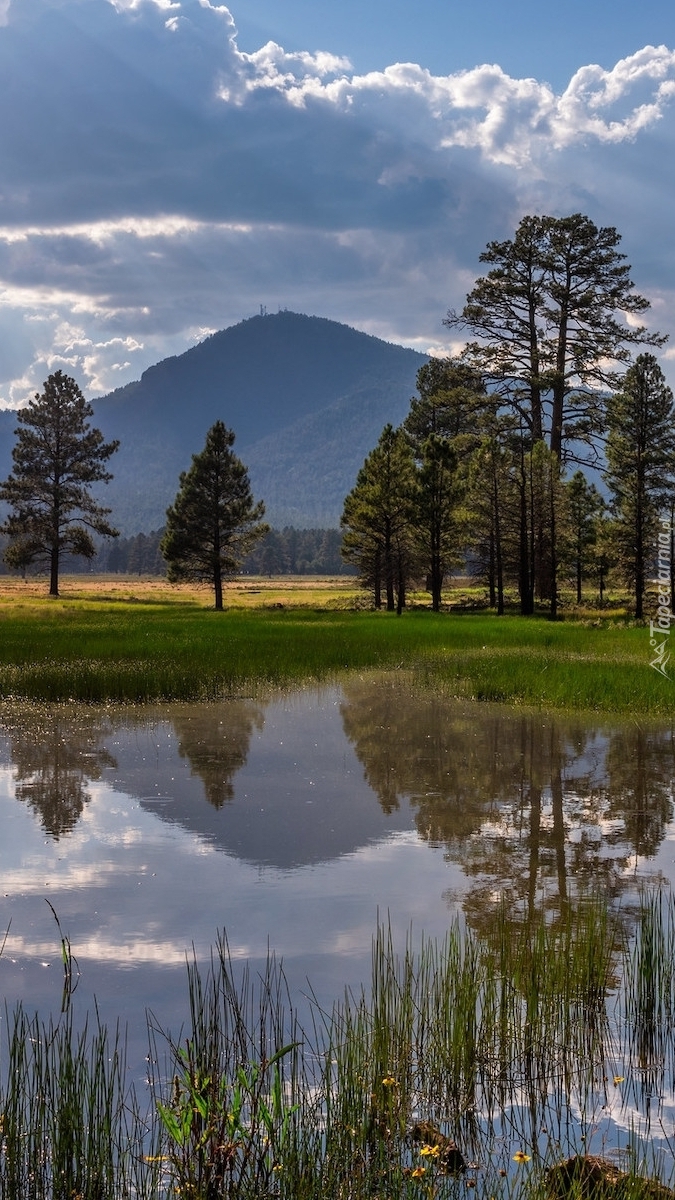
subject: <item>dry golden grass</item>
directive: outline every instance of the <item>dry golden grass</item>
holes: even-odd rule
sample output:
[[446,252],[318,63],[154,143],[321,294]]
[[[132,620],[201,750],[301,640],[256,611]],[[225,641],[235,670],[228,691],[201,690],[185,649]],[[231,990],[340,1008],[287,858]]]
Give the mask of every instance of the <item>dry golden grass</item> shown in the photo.
[[[227,582],[224,588],[224,606],[231,608],[310,607],[346,607],[363,594],[353,577],[284,576],[271,578],[250,576],[237,578]],[[213,606],[213,590],[207,585],[185,584],[170,584],[164,579],[156,576],[120,575],[62,575],[59,600],[142,602],[197,604],[208,608]],[[0,576],[0,605],[48,600],[48,580],[43,576],[26,578]]]

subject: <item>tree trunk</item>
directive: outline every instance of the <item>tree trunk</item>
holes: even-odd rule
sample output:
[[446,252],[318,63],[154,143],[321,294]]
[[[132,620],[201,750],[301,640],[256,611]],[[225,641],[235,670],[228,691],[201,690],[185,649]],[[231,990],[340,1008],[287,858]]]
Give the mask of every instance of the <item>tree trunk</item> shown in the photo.
[[50,587],[49,596],[58,597],[59,593],[59,551],[58,547],[52,547],[50,555]]
[[397,600],[396,613],[400,616],[405,605],[405,596],[406,592],[405,585],[405,581],[402,570],[399,570],[397,585]]
[[440,611],[442,599],[443,567],[441,549],[441,533],[438,523],[434,521],[430,530],[431,538],[430,572],[432,603],[432,609],[435,613]]
[[543,438],[542,407],[540,377],[540,366],[539,337],[537,325],[537,303],[535,295],[530,291],[528,306],[530,366],[531,383],[530,388],[530,402],[532,425],[532,437],[535,442]]
[[557,579],[557,543],[556,502],[556,477],[558,469],[557,464],[559,460],[552,454],[549,465],[549,492],[550,514],[550,578],[551,590],[550,597],[551,601],[550,620],[557,620],[558,614]]
[[497,594],[497,609],[498,615],[503,615],[504,608],[503,563],[501,537],[501,525],[499,507],[499,501],[498,484],[496,472],[493,472],[494,530],[496,572]]
[[556,455],[560,462],[562,454],[563,426],[565,394],[565,367],[567,356],[568,328],[568,317],[567,304],[563,303],[560,308],[556,370],[556,379],[553,390],[553,396],[550,443],[551,452]]
[[223,599],[222,574],[220,564],[219,562],[214,570],[215,611],[223,611]]
[[644,614],[643,600],[645,587],[645,559],[644,536],[644,524],[642,498],[640,493],[638,500],[636,516],[635,561],[635,598],[636,608],[635,613],[636,619],[642,619]]
[[376,553],[374,568],[374,578],[373,582],[374,590],[374,608],[379,611],[382,606],[382,592],[381,561],[379,549]]
[[386,608],[389,613],[395,611],[394,580],[393,546],[390,520],[387,518],[385,526],[384,561],[386,600]]
[[440,561],[438,557],[435,555],[432,562],[431,579],[432,609],[435,613],[440,611],[442,599],[442,586],[443,578]]
[[644,614],[644,604],[643,600],[644,592],[644,571],[643,564],[638,562],[636,566],[635,591],[635,615],[636,619],[642,619]]
[[530,545],[528,531],[527,481],[522,450],[521,451],[521,460],[520,479],[518,487],[520,512],[519,529],[519,588],[521,611],[521,615],[531,615],[534,610],[533,598],[531,585],[530,554]]
[[490,608],[496,607],[496,555],[495,540],[494,521],[493,521],[489,537],[489,559],[488,572],[489,604]]

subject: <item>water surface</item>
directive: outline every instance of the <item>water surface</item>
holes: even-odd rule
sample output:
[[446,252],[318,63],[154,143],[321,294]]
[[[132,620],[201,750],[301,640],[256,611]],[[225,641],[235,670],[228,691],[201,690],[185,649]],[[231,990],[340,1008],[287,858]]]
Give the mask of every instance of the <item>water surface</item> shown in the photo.
[[504,899],[514,925],[541,908],[554,915],[579,892],[598,887],[621,905],[627,922],[641,886],[674,877],[673,725],[576,719],[456,702],[392,675],[347,678],[340,686],[206,706],[175,705],[133,710],[71,706],[54,708],[4,707],[0,716],[0,931],[9,930],[0,964],[0,980],[7,1003],[58,1011],[61,995],[60,942],[49,899],[77,957],[80,979],[75,1001],[84,1010],[94,996],[104,1019],[129,1021],[131,1070],[137,1074],[145,1052],[145,1009],[175,1029],[185,1015],[185,952],[206,960],[218,930],[225,930],[233,957],[262,962],[270,948],[281,956],[294,994],[311,987],[324,1004],[368,978],[373,932],[379,919],[390,919],[396,937],[443,934],[458,911],[478,933],[487,933]]

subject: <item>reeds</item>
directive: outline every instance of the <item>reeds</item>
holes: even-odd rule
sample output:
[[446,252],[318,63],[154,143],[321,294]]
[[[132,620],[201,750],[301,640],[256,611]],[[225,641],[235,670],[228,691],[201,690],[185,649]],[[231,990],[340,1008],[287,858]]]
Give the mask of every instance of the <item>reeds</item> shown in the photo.
[[231,962],[225,938],[218,940],[206,970],[193,961],[188,966],[187,1028],[173,1035],[150,1018],[149,1093],[140,1099],[125,1087],[123,1041],[94,1022],[76,1031],[72,1002],[56,1023],[29,1019],[20,1008],[9,1021],[2,1067],[0,1193],[3,1200],[110,1200],[114,1198],[227,1200],[361,1200],[458,1196],[468,1189],[486,1200],[548,1194],[551,1166],[575,1155],[631,1152],[621,1194],[673,1200],[639,1178],[641,1171],[669,1176],[672,1159],[666,1127],[653,1096],[673,1088],[675,1073],[672,1047],[675,904],[660,894],[643,897],[634,937],[628,938],[625,922],[593,899],[552,919],[516,922],[505,912],[492,938],[481,940],[455,920],[443,942],[411,939],[398,951],[386,925],[374,937],[372,983],[358,995],[347,994],[327,1013],[309,995],[302,1024],[281,967],[272,954],[260,976]]
[[69,1015],[55,1024],[28,1017],[20,1007],[8,1020],[7,1056],[3,1066],[2,1123],[2,1150],[0,1156],[0,1194],[4,1200],[74,1200],[99,1200],[151,1193],[138,1190],[138,1169],[145,1131],[126,1091],[123,1042],[117,1029],[112,1036],[97,1023],[92,1032],[87,1022],[78,1033]]

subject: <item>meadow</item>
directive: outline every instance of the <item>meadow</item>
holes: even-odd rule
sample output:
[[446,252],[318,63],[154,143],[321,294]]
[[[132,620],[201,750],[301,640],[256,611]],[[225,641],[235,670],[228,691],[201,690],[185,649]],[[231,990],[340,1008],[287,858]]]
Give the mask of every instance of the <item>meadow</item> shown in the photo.
[[352,580],[238,580],[227,585],[224,613],[213,612],[208,588],[171,587],[160,580],[78,577],[65,578],[59,600],[46,597],[43,581],[4,580],[0,589],[0,697],[38,700],[135,703],[170,700],[207,700],[253,694],[263,686],[292,686],[329,680],[348,670],[407,670],[454,697],[551,708],[638,714],[644,716],[670,715],[675,697],[672,681],[652,670],[648,625],[636,625],[619,609],[604,615],[591,610],[551,624],[544,614],[525,619],[512,615],[501,617],[471,608],[471,597],[452,595],[450,610],[435,614],[422,607],[422,597],[400,616],[367,610]]

